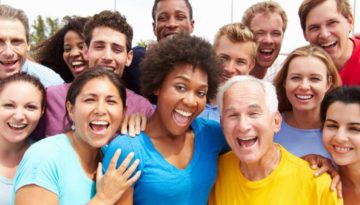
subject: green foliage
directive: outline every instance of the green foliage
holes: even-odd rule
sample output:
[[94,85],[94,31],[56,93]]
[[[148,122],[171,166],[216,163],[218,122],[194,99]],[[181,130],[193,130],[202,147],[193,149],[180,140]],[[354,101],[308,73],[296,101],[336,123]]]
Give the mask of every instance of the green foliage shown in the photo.
[[47,17],[46,16],[45,21],[42,16],[38,15],[36,20],[33,23],[32,27],[33,31],[31,32],[30,37],[31,38],[30,43],[31,47],[38,45],[40,43],[45,40],[52,35],[58,30],[59,26],[59,20],[56,18]]

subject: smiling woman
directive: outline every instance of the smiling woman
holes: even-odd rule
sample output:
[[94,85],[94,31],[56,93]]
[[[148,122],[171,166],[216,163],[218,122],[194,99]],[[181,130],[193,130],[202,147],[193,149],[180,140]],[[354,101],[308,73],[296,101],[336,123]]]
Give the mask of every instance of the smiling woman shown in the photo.
[[97,204],[100,200],[104,203],[113,204],[120,199],[125,190],[141,176],[139,172],[130,178],[130,176],[138,165],[138,159],[125,171],[134,155],[130,153],[119,169],[115,169],[115,162],[121,154],[117,151],[113,158],[113,163],[103,177],[100,170],[102,157],[101,147],[105,145],[115,134],[122,120],[126,99],[125,89],[117,75],[99,66],[84,72],[76,78],[70,87],[66,99],[67,113],[74,126],[73,130],[53,137],[44,139],[33,145],[26,153],[19,166],[15,182],[15,204],[84,204]]

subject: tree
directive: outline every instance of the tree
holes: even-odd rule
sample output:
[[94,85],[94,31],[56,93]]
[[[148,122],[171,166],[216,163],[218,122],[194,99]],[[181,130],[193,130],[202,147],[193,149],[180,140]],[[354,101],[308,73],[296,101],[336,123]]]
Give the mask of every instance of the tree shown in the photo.
[[52,35],[58,30],[59,26],[59,20],[56,18],[47,17],[46,16],[45,21],[42,16],[38,15],[32,26],[33,31],[31,32],[30,37],[31,38],[30,43],[31,47],[38,45],[40,43],[45,40]]

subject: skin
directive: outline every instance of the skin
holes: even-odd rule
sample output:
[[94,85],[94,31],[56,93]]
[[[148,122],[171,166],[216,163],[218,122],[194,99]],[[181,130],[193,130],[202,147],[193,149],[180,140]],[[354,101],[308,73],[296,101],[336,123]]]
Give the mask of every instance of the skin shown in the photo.
[[183,0],[163,0],[158,3],[155,13],[155,20],[153,23],[153,31],[158,41],[170,35],[172,35],[182,31],[183,32],[187,32],[192,33],[194,28],[194,20],[190,19],[189,9],[188,8]]
[[222,112],[221,123],[226,140],[234,153],[240,159],[240,169],[244,176],[250,180],[254,181],[262,179],[269,175],[274,168],[276,167],[280,160],[280,152],[278,147],[273,142],[274,131],[275,132],[279,131],[281,124],[281,116],[278,112],[274,113],[270,112],[265,103],[265,95],[264,91],[260,85],[254,82],[248,81],[244,82],[239,82],[233,85],[225,92],[223,100],[223,108]]
[[26,39],[26,32],[24,27],[22,23],[18,20],[0,18],[0,79],[4,79],[6,77],[14,74],[20,71],[25,61],[27,56],[27,52],[29,48],[28,43]]
[[353,27],[353,16],[346,18],[337,10],[336,2],[333,0],[329,0],[313,8],[308,14],[306,18],[306,24],[304,34],[305,39],[312,44],[320,46],[326,50],[329,54],[333,60],[339,71],[351,56],[353,49],[353,42],[349,38],[349,33]]
[[327,78],[327,67],[322,61],[315,57],[309,56],[300,56],[295,58],[290,62],[289,67],[288,74],[284,83],[287,97],[292,106],[292,111],[285,113],[285,121],[296,128],[309,129],[317,129],[321,127],[320,114],[320,104],[329,88],[330,84]]
[[81,72],[88,68],[88,63],[85,59],[84,53],[87,49],[83,37],[79,35],[79,34],[72,30],[70,30],[65,34],[64,39],[64,48],[63,57],[64,61],[72,73],[74,77],[78,76]]
[[248,75],[255,65],[255,59],[253,58],[252,51],[253,51],[252,42],[231,42],[228,37],[222,35],[219,39],[217,47],[216,46],[215,51],[222,63],[223,71],[224,71],[221,80],[223,82],[232,77],[238,75]]
[[[73,105],[69,102],[66,103],[67,110],[71,119],[75,125],[75,130],[66,133],[79,158],[82,167],[87,176],[91,179],[96,180],[97,187],[96,196],[87,204],[114,204],[124,193],[139,177],[141,173],[137,172],[132,178],[129,178],[136,168],[139,162],[138,160],[135,162],[125,171],[134,155],[129,154],[118,170],[114,167],[119,157],[120,151],[115,154],[104,176],[101,174],[102,170],[101,162],[98,167],[98,164],[101,160],[101,153],[100,148],[105,145],[116,132],[121,122],[124,111],[120,95],[114,84],[107,78],[100,77],[89,80],[82,88]],[[16,193],[15,204],[59,204],[59,198],[55,193],[36,185],[32,184],[20,188]],[[129,202],[123,204],[132,204],[131,198]]]
[[250,74],[260,79],[261,79],[265,76],[267,69],[274,63],[280,52],[284,36],[283,27],[283,23],[282,19],[280,15],[276,13],[257,13],[253,18],[250,23],[250,27],[251,31],[255,34],[256,42],[257,40],[258,48],[256,58],[256,64],[254,68]]
[[[38,123],[43,112],[43,109],[41,105],[42,94],[32,83],[17,81],[19,82],[13,82],[6,85],[0,94],[0,129],[2,130],[0,134],[0,175],[9,179],[13,179],[17,170],[17,166],[22,158],[24,153],[29,146],[27,139]],[[27,93],[33,93],[30,95]]]
[[323,128],[323,139],[324,145],[340,169],[340,173],[343,185],[343,190],[344,204],[356,204],[360,199],[360,183],[359,185],[360,176],[358,171],[360,167],[360,105],[357,103],[346,104],[338,101],[330,105],[326,113],[326,119]]
[[89,67],[93,67],[99,65],[105,66],[121,76],[122,76],[125,66],[129,66],[131,63],[133,55],[132,51],[127,52],[126,47],[126,35],[120,32],[107,27],[98,27],[93,30],[92,37],[87,53],[87,57],[89,62]]

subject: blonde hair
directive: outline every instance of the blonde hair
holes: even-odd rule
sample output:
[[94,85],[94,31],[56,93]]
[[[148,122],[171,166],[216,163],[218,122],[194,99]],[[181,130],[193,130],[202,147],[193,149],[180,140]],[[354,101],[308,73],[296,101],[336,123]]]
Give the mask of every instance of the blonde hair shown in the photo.
[[281,112],[288,111],[292,110],[292,106],[288,99],[286,95],[285,84],[286,79],[288,74],[289,66],[292,60],[298,57],[305,57],[309,56],[314,57],[322,61],[326,65],[327,69],[327,80],[330,85],[329,91],[341,85],[341,81],[336,67],[328,53],[320,47],[313,45],[310,45],[302,47],[296,49],[290,53],[284,62],[281,68],[274,79],[273,83],[276,88],[278,98],[279,102],[279,111]]
[[214,48],[216,49],[219,44],[219,41],[222,36],[226,36],[232,43],[236,43],[251,42],[252,44],[251,49],[252,47],[252,58],[255,58],[257,50],[257,45],[256,40],[254,35],[248,27],[241,23],[231,23],[233,24],[228,24],[221,27],[218,31],[215,36],[214,43]]
[[250,25],[252,20],[256,14],[263,13],[274,14],[272,13],[278,14],[281,16],[283,23],[283,29],[282,27],[283,32],[285,32],[287,25],[288,20],[285,12],[281,6],[277,3],[273,1],[263,1],[265,2],[261,2],[254,4],[245,11],[243,16],[242,19],[242,23],[250,28]]

